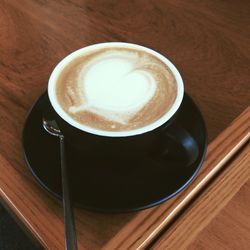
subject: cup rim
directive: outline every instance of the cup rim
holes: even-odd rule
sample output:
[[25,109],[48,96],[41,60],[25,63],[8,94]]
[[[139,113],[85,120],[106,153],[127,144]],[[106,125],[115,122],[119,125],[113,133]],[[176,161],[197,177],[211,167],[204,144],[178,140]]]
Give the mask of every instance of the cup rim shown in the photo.
[[[52,106],[58,115],[65,121],[72,126],[78,129],[88,133],[101,136],[116,137],[122,137],[133,136],[149,132],[159,127],[169,120],[176,112],[179,108],[182,102],[184,94],[184,87],[182,78],[179,72],[172,62],[167,58],[154,50],[137,44],[122,42],[104,42],[90,45],[79,49],[71,53],[62,59],[56,66],[52,72],[49,78],[48,85],[48,94],[50,102]],[[92,128],[88,126],[79,123],[68,115],[62,108],[59,104],[56,97],[55,92],[55,83],[62,69],[71,61],[80,55],[90,51],[98,48],[121,47],[132,48],[142,50],[150,54],[155,56],[163,62],[171,71],[175,78],[177,85],[177,95],[175,100],[170,109],[162,116],[157,120],[143,127],[137,128],[132,130],[124,131],[109,131]]]

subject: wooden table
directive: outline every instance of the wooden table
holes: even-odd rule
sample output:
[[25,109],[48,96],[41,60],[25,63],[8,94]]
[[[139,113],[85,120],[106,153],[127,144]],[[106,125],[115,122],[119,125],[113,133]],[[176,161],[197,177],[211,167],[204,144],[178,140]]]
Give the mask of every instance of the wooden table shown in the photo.
[[250,111],[248,107],[250,98],[249,86],[250,50],[250,1],[213,1],[155,0],[121,1],[107,0],[103,1],[85,0],[57,1],[39,0],[0,0],[0,200],[40,246],[51,249],[64,249],[62,206],[38,186],[24,164],[21,152],[21,130],[28,110],[36,98],[45,90],[50,73],[57,62],[70,52],[90,44],[107,41],[123,41],[141,44],[154,49],[165,55],[177,66],[183,77],[186,91],[191,95],[201,110],[205,119],[208,131],[209,146],[206,159],[197,177],[186,189],[170,200],[159,206],[139,212],[124,214],[102,214],[76,209],[76,219],[79,249],[142,249],[148,247],[155,249],[214,249],[216,243],[216,249],[250,249],[249,208],[250,185],[249,180],[249,129]]

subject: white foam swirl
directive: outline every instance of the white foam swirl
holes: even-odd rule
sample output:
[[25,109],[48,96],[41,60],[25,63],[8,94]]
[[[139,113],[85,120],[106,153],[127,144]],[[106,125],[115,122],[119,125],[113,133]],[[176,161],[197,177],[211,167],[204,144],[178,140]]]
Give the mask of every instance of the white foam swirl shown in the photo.
[[82,67],[79,74],[77,87],[82,96],[82,103],[78,106],[71,106],[68,111],[74,113],[86,110],[104,117],[107,119],[122,123],[125,123],[147,104],[154,94],[156,89],[156,81],[149,71],[143,70],[138,67],[138,63],[140,60],[139,56],[135,53],[121,51],[121,53],[109,51],[103,54],[99,54]]

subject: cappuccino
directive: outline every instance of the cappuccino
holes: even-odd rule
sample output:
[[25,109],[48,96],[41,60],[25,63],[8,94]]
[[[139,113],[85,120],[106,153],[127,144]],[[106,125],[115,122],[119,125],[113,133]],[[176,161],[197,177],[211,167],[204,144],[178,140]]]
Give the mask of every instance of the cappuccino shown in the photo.
[[154,122],[159,119],[172,107],[177,95],[177,84],[174,75],[165,63],[155,56],[143,50],[132,48],[120,47],[97,48],[80,55],[67,63],[61,70],[55,82],[55,94],[57,102],[64,111],[74,120],[81,125],[100,130],[109,131],[126,131],[144,127]]

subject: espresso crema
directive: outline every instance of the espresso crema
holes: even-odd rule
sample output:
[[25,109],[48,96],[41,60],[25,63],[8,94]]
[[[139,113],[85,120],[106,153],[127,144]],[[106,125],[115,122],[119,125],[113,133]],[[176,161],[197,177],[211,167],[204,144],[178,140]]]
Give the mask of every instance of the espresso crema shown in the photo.
[[74,59],[65,66],[61,71],[56,81],[56,89],[55,87],[57,101],[64,111],[73,119],[78,123],[92,128],[107,131],[127,131],[143,127],[152,123],[164,115],[172,107],[177,95],[177,84],[174,76],[168,66],[155,56],[145,51],[139,49],[119,47],[112,47],[108,48],[101,48],[90,51]]

